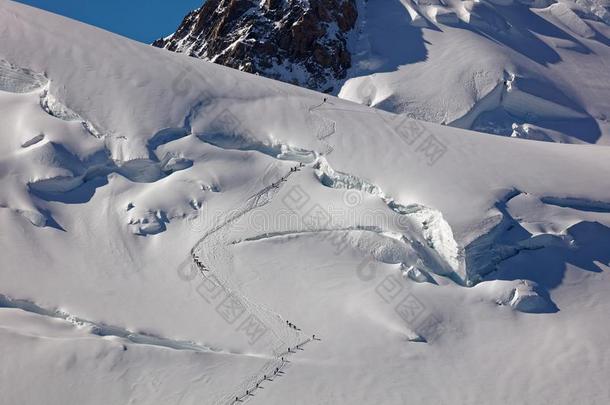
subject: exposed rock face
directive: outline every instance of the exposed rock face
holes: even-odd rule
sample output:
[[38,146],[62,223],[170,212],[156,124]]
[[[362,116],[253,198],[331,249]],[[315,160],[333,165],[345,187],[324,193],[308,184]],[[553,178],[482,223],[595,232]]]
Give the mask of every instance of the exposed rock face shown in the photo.
[[188,14],[176,32],[169,37],[155,41],[152,45],[173,51],[181,52],[227,66],[322,91],[333,91],[336,81],[345,78],[347,69],[351,66],[351,56],[347,48],[347,34],[354,28],[358,14],[355,0],[208,0],[202,7]]

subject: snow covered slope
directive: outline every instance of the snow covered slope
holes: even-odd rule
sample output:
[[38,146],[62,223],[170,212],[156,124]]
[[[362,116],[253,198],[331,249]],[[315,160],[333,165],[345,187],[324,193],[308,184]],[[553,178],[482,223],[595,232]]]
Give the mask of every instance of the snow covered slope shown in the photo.
[[610,70],[610,3],[605,0],[598,2],[562,0],[556,1],[497,0],[481,1],[428,1],[378,0],[361,3],[357,32],[350,46],[356,56],[347,82],[340,91],[340,97],[425,120],[484,132],[538,140],[574,143],[580,142],[610,144],[610,127],[608,122]]
[[156,41],[154,45],[246,71],[338,95],[343,98],[414,118],[498,135],[565,143],[610,143],[608,117],[610,94],[610,0],[492,0],[472,1],[450,0],[374,0],[292,1],[213,0],[188,15],[174,34]]
[[410,119],[321,94],[144,45],[26,6],[0,0],[0,319],[0,403],[47,404],[84,403],[242,403],[486,403],[607,403],[610,368],[607,325],[610,252],[610,148],[596,145],[569,145],[499,137]]

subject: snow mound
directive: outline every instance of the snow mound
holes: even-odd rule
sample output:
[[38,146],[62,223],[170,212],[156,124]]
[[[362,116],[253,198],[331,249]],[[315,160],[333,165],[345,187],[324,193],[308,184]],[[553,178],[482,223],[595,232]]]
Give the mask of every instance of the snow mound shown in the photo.
[[138,217],[134,217],[138,213],[134,211],[131,218],[128,223],[132,233],[139,236],[153,235],[162,232],[166,230],[167,217],[165,213],[161,211],[152,212],[147,210]]
[[531,313],[540,313],[549,312],[554,306],[537,292],[537,287],[535,283],[528,281],[522,281],[518,286],[513,289],[510,297],[508,303],[512,308],[520,312]]

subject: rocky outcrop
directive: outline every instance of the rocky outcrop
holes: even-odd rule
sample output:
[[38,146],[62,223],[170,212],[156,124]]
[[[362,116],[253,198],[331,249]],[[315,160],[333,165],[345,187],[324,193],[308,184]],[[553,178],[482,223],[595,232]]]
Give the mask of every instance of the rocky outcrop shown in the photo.
[[152,45],[174,51],[183,53],[244,71],[261,75],[322,91],[335,91],[336,82],[346,77],[347,70],[351,65],[351,56],[347,48],[347,36],[354,27],[358,16],[356,0],[207,0],[202,7],[188,14],[175,33],[165,38],[155,41]]

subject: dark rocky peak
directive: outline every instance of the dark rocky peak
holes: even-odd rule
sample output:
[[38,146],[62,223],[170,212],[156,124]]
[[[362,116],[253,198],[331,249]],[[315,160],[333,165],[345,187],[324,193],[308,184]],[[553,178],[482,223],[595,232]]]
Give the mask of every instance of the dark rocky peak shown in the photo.
[[182,53],[248,72],[265,76],[322,91],[334,91],[337,82],[345,78],[347,70],[351,65],[351,57],[347,47],[347,35],[354,28],[358,15],[355,0],[208,0],[202,7],[188,14],[174,34],[154,42],[155,46]]

